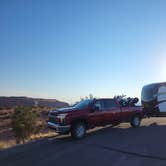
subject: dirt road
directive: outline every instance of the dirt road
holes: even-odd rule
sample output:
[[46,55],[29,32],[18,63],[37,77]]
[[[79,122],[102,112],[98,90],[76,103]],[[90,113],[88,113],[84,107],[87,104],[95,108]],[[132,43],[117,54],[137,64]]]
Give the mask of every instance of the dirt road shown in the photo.
[[34,166],[38,165],[43,166],[47,165],[56,166],[67,166],[65,165],[76,166],[128,166],[132,165],[137,166],[148,166],[146,165],[155,166],[166,166],[166,118],[152,118],[143,120],[140,128],[134,129],[129,126],[131,125],[127,123],[123,123],[118,126],[112,128],[112,127],[99,128],[92,131],[88,134],[86,138],[78,141],[75,141],[70,138],[70,136],[58,136],[54,138],[51,138],[38,141],[6,150],[0,152],[0,166]]

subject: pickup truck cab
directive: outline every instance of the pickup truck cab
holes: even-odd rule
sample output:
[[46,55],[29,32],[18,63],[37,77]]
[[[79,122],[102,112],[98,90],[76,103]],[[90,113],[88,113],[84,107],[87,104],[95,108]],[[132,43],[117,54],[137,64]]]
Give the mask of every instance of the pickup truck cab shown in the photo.
[[141,107],[131,106],[126,106],[117,101],[118,100],[105,98],[103,99],[90,99],[84,100],[72,107],[50,111],[48,117],[49,115],[48,126],[49,128],[54,130],[58,133],[62,134],[66,134],[71,133],[72,137],[79,139],[85,136],[88,129],[93,128],[97,126],[104,126],[110,124],[114,125],[118,124],[122,122],[130,122],[131,126],[135,128],[140,126],[141,120],[143,117],[143,115]]

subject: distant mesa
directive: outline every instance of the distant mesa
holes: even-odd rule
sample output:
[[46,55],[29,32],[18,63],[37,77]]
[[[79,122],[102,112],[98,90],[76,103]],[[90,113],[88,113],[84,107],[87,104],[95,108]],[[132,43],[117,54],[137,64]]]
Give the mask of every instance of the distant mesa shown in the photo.
[[4,96],[0,97],[0,108],[11,108],[19,106],[30,106],[34,107],[32,106],[46,107],[44,106],[49,107],[54,107],[58,108],[65,107],[69,106],[69,104],[65,102],[59,101],[55,99],[47,99],[37,98],[21,97],[2,97]]

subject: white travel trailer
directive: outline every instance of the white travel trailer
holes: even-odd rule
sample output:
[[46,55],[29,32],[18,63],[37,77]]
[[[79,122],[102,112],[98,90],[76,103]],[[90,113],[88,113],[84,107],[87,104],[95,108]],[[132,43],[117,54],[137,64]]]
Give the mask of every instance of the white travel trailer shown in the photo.
[[142,88],[141,98],[142,104],[144,110],[148,115],[155,116],[166,116],[166,82],[162,82],[164,83],[155,83],[147,85]]

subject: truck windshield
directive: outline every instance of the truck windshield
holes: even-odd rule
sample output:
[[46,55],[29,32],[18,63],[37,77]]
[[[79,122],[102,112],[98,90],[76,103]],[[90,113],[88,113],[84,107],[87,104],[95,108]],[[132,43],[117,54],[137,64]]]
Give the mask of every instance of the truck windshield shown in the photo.
[[86,108],[91,104],[93,100],[89,99],[85,100],[84,100],[75,105],[74,108],[78,109],[82,109]]

